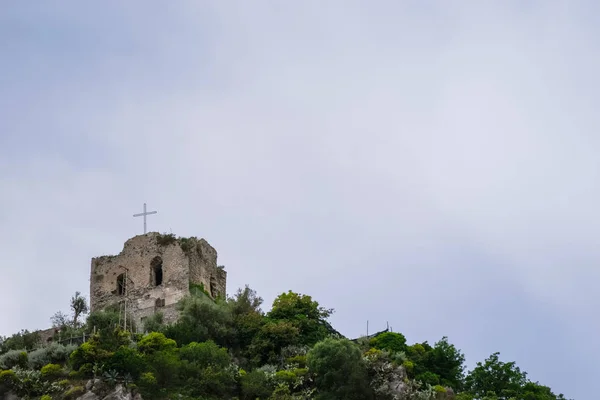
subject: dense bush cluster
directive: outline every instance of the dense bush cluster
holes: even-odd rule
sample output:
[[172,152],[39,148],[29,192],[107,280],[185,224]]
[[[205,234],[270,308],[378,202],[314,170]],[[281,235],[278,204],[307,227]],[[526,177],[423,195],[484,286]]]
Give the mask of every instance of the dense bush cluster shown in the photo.
[[524,373],[512,362],[502,362],[497,352],[466,374],[463,354],[444,337],[432,346],[426,342],[409,345],[401,333],[383,332],[374,337],[348,340],[335,331],[327,321],[333,310],[322,307],[309,296],[291,292],[281,294],[266,313],[261,310],[262,300],[247,286],[231,298],[212,300],[200,290],[181,301],[180,318],[175,324],[165,325],[159,313],[145,322],[144,334],[132,334],[119,328],[119,314],[111,310],[89,314],[85,325],[73,327],[88,333],[88,340],[79,346],[54,344],[41,348],[35,334],[24,331],[3,340],[0,349],[0,395],[10,391],[23,398],[60,399],[72,400],[84,394],[87,381],[101,382],[106,392],[117,385],[140,393],[146,400],[171,398],[196,399],[283,400],[287,399],[360,400],[551,400],[564,399],[563,395],[555,395],[548,387],[529,381]]

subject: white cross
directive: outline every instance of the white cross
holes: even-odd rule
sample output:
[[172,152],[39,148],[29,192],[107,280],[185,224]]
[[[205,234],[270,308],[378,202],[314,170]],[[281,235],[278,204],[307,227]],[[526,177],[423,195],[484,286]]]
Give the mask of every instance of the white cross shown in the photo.
[[135,214],[132,216],[135,217],[143,216],[144,224],[144,234],[148,233],[147,232],[146,216],[149,215],[158,213],[155,211],[147,212],[146,209],[146,203],[144,203],[143,206],[143,213]]

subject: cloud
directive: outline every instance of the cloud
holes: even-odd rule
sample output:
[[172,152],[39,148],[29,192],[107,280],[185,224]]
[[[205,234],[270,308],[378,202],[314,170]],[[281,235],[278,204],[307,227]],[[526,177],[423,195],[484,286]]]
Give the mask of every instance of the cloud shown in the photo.
[[150,229],[204,237],[216,247],[229,272],[229,292],[249,282],[269,303],[279,292],[289,289],[305,292],[336,311],[332,321],[347,336],[364,334],[367,318],[373,331],[389,323],[412,341],[434,341],[445,335],[465,351],[471,364],[496,351],[514,360],[537,379],[580,400],[591,379],[584,370],[576,378],[541,361],[550,349],[561,365],[587,365],[599,352],[590,341],[598,326],[590,317],[600,301],[593,287],[598,274],[597,159],[597,53],[592,3],[504,3],[493,6],[461,2],[450,6],[417,2],[306,2],[284,5],[268,2],[186,2],[175,7],[115,2],[102,7],[66,5],[32,11],[16,5],[0,18],[3,55],[0,131],[0,238],[4,244],[4,277],[0,285],[8,312],[3,315],[0,333],[45,327],[52,312],[66,308],[73,291],[87,289],[90,257],[119,252],[126,239],[140,232],[141,221],[132,218],[144,202],[160,213],[149,218]]

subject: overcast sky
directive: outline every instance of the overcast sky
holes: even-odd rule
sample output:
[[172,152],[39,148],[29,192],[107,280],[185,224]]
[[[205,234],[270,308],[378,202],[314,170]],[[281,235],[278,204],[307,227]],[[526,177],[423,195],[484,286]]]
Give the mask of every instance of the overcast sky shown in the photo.
[[125,240],[143,231],[142,220],[132,217],[145,203],[159,214],[149,217],[149,230],[206,238],[217,250],[228,272],[228,293],[247,283],[264,297],[267,309],[276,295],[289,289],[311,295],[323,305],[336,309],[331,322],[350,338],[366,333],[367,319],[372,332],[390,326],[406,335],[409,342],[436,341],[445,335],[465,353],[470,367],[498,350],[503,361],[515,361],[536,380],[579,400],[591,399],[598,375],[600,283],[599,150],[598,73],[600,69],[598,5],[581,1],[282,1],[113,1],[84,6],[75,1],[8,2],[0,8],[0,227],[2,316],[0,334],[49,327],[52,313],[68,309],[69,298],[77,289],[88,296],[91,257],[119,253]]

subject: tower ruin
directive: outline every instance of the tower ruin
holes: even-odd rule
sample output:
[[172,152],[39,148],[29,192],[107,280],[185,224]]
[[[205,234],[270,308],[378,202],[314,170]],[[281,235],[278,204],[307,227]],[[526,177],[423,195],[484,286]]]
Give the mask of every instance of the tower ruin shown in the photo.
[[125,242],[123,250],[117,256],[104,256],[92,258],[90,280],[90,311],[98,311],[114,305],[126,307],[126,313],[139,329],[144,319],[158,312],[162,312],[166,323],[174,322],[178,317],[177,303],[190,293],[190,287],[200,287],[212,298],[226,295],[226,280],[227,274],[223,267],[217,265],[217,252],[206,240],[194,238],[177,238],[173,235],[169,235],[153,232],[133,237]]

